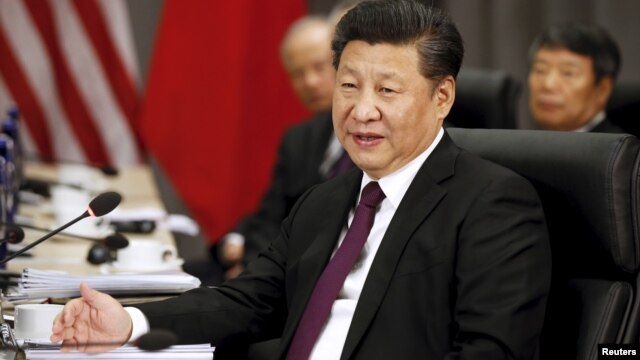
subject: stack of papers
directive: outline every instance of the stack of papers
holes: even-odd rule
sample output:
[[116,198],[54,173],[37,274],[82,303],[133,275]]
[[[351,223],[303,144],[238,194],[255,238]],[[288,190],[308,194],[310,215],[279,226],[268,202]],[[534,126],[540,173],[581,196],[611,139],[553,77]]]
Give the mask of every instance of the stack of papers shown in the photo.
[[198,345],[176,345],[164,350],[151,352],[141,350],[134,346],[127,345],[104,353],[90,354],[79,352],[70,352],[64,353],[60,352],[59,347],[42,349],[24,349],[26,360],[33,359],[100,359],[180,359],[184,360],[191,359],[213,359],[213,353],[215,349],[208,344],[200,344]]
[[171,271],[154,273],[132,274],[72,275],[63,272],[25,268],[16,288],[10,288],[5,298],[10,301],[45,298],[57,298],[76,297],[80,296],[79,287],[81,282],[85,282],[95,289],[115,296],[136,295],[178,294],[200,286],[200,280],[181,271]]

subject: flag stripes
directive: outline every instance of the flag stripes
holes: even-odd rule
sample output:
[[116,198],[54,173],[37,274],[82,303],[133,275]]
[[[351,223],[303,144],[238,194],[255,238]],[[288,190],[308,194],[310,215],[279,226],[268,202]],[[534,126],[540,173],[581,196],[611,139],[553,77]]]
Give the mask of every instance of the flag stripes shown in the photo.
[[[10,88],[10,92],[16,95],[16,101],[23,105],[22,111],[24,116],[29,119],[32,125],[31,137],[35,140],[42,156],[46,160],[52,160],[52,148],[48,133],[48,126],[45,120],[45,116],[42,112],[42,108],[36,96],[29,85],[25,75],[18,63],[8,44],[2,28],[0,28],[0,51],[3,55],[3,59],[0,63],[0,73],[4,75],[5,81],[0,81],[3,85],[5,84]],[[3,91],[2,98],[6,99],[10,96],[7,92]]]
[[9,91],[10,98],[0,98],[0,105],[4,108],[11,102],[17,102],[22,112],[25,124],[36,148],[26,151],[37,152],[44,159],[52,158],[64,161],[75,161],[96,164],[123,165],[139,162],[139,151],[134,128],[139,98],[135,83],[138,76],[125,3],[120,0],[55,0],[0,0],[0,46],[4,52],[0,63],[0,80]]

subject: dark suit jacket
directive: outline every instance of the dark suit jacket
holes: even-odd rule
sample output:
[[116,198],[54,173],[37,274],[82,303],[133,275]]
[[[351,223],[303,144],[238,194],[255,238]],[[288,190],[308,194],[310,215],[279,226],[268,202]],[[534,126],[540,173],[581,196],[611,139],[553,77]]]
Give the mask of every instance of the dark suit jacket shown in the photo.
[[[537,347],[550,281],[550,253],[543,213],[535,190],[525,179],[506,169],[460,150],[446,134],[419,171],[398,208],[384,236],[363,288],[342,353],[342,359],[531,359]],[[147,315],[151,327],[169,327],[178,334],[180,342],[209,342],[221,346],[238,339],[253,341],[282,336],[282,354],[287,348],[316,281],[329,259],[359,191],[361,171],[355,170],[312,188],[302,196],[282,225],[280,236],[237,278],[216,289],[199,287],[167,302],[143,304],[138,307]]]
[[276,164],[273,171],[270,187],[265,194],[257,211],[244,218],[233,230],[245,236],[245,264],[257,257],[258,253],[266,248],[268,244],[277,237],[282,222],[300,196],[311,187],[325,180],[318,170],[322,162],[333,132],[331,113],[325,111],[300,124],[292,127],[287,130],[280,145]]
[[637,101],[625,104],[607,111],[607,115],[613,124],[618,126],[626,132],[634,135],[640,138],[640,121],[638,121],[638,115],[640,115],[640,101]]
[[612,122],[609,118],[607,118],[601,122],[596,126],[588,132],[601,133],[625,133],[626,131],[617,125]]

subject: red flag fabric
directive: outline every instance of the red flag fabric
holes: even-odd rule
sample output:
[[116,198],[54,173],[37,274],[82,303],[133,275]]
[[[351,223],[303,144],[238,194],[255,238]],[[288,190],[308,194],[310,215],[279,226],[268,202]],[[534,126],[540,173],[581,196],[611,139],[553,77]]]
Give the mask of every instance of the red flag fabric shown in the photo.
[[127,165],[139,162],[140,158],[134,127],[139,103],[137,65],[126,4],[123,0],[0,0],[0,98],[0,109],[7,109],[12,102],[18,105],[24,120],[25,152],[32,157],[38,156],[46,160],[68,161],[101,165]]
[[280,63],[279,50],[280,42],[288,26],[305,12],[304,0],[285,0],[274,2],[247,0],[227,1],[194,0],[190,1],[166,0],[153,56],[144,104],[139,122],[139,130],[145,146],[157,159],[211,241],[218,239],[243,215],[254,209],[267,185],[276,154],[278,142],[285,128],[308,115],[295,97]]

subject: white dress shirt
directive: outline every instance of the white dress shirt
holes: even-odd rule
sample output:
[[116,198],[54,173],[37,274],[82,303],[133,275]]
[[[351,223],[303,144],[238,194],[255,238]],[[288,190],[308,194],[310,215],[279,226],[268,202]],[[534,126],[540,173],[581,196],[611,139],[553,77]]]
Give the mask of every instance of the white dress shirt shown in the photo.
[[590,131],[597,126],[606,119],[605,111],[601,111],[595,115],[593,119],[588,122],[588,123],[577,129],[573,130],[575,132],[588,132]]
[[[377,210],[373,226],[359,258],[347,278],[333,305],[329,318],[323,328],[310,356],[311,360],[328,359],[339,359],[342,351],[361,291],[380,244],[387,229],[401,201],[420,168],[444,135],[444,130],[441,128],[433,142],[425,151],[397,171],[378,180],[380,186],[386,196]],[[133,329],[132,339],[148,331],[149,327],[147,320],[141,311],[135,308],[126,308],[132,317]],[[347,225],[343,230],[339,238],[337,249],[343,240],[354,216],[355,206],[359,200],[359,195],[356,203],[350,212]],[[361,190],[372,180],[365,172],[361,182]]]
[[[378,180],[380,186],[386,196],[376,211],[375,220],[360,257],[347,277],[343,286],[333,306],[327,322],[324,326],[310,356],[311,360],[326,359],[339,359],[341,354],[356,307],[367,276],[383,237],[401,201],[420,168],[442,138],[444,132],[441,128],[432,144],[422,153],[397,171]],[[339,238],[338,247],[346,235],[347,229],[353,219],[355,211],[355,205],[350,212],[347,226],[343,230]],[[361,184],[361,191],[372,179],[364,172]]]

